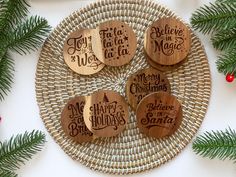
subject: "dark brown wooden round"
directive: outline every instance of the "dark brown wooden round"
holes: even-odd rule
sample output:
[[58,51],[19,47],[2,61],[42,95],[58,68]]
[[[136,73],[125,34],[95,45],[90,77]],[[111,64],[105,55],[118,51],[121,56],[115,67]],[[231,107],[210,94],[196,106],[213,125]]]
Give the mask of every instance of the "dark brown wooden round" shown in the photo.
[[135,54],[137,46],[137,41],[136,36],[132,28],[122,21],[112,20],[113,21],[109,21],[99,24],[95,31],[93,33],[92,47],[95,54],[100,61],[107,65],[114,66],[121,66],[127,64],[127,62],[128,64]]
[[128,110],[128,106],[124,98],[116,92],[107,90],[102,90],[94,93],[86,98],[86,103],[84,109],[84,117],[85,123],[89,130],[99,137],[109,137],[114,136],[118,134],[123,131],[128,120],[129,115]]
[[144,49],[151,60],[161,65],[174,65],[180,62],[185,59],[188,54],[190,50],[191,45],[190,30],[187,26],[180,21],[172,17],[168,17],[170,18],[163,18],[159,19],[149,26],[145,33],[144,38]]
[[94,74],[98,72],[103,69],[105,65],[100,61],[99,61],[93,53],[91,39],[92,41],[92,30],[94,29],[80,29],[71,33],[67,38],[65,42],[63,50],[63,54],[65,62],[69,67],[71,69],[75,72],[79,74],[85,75],[89,75]]
[[138,103],[147,95],[154,92],[163,91],[170,93],[171,93],[171,87],[168,78],[162,72],[152,68],[146,68],[148,69],[144,69],[140,70],[129,77],[127,82],[126,85],[126,94],[129,103],[133,109],[134,110],[136,110]]
[[137,108],[136,114],[138,127],[139,127],[140,131],[148,136],[157,138],[161,138],[172,134],[177,130],[180,125],[182,121],[182,109],[181,105],[175,96],[173,96],[165,92],[155,92],[157,93],[152,93],[143,98],[139,104]]
[[174,65],[162,65],[158,64],[152,60],[146,55],[148,54],[145,54],[146,59],[150,66],[160,71],[167,71],[174,70],[178,68],[186,62],[187,58],[178,63]]
[[62,128],[67,136],[75,141],[79,143],[91,141],[93,138],[93,133],[90,132],[87,128],[84,122],[83,113],[83,111],[85,103],[85,98],[82,96],[78,96],[68,101],[63,110],[61,116],[61,124]]

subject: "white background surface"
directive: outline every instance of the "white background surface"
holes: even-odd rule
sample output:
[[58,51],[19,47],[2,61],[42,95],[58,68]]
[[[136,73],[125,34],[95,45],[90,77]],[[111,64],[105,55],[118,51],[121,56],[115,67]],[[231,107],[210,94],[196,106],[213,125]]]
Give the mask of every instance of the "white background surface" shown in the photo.
[[[10,138],[12,134],[22,133],[26,130],[30,131],[34,129],[38,129],[44,131],[47,136],[47,142],[42,152],[39,153],[30,161],[24,166],[18,172],[21,177],[71,177],[86,176],[91,177],[110,176],[93,171],[68,157],[54,141],[47,132],[39,116],[39,110],[36,102],[35,89],[35,78],[36,66],[40,52],[35,52],[30,55],[24,56],[20,56],[16,54],[12,55],[15,61],[15,72],[14,83],[12,86],[11,92],[0,105],[0,115],[4,118],[0,124],[0,140],[4,140]],[[225,82],[225,77],[217,72],[215,64],[217,53],[212,47],[209,41],[209,38],[198,33],[206,49],[210,65],[212,77],[212,92],[209,107],[204,121],[198,133],[200,134],[208,130],[226,129],[229,126],[236,129],[236,114],[235,110],[236,102],[236,81],[231,84]],[[210,160],[198,156],[193,153],[190,143],[176,158],[168,163],[158,168],[139,174],[135,174],[130,176],[167,177],[200,177],[233,177],[236,173],[236,165],[229,161]],[[66,17],[72,12],[94,1],[64,0],[30,0],[32,14],[37,14],[47,18],[50,25],[54,27],[59,24],[61,20]],[[192,12],[197,8],[210,1],[198,0],[159,0],[157,1],[174,11],[186,21],[188,22]]]

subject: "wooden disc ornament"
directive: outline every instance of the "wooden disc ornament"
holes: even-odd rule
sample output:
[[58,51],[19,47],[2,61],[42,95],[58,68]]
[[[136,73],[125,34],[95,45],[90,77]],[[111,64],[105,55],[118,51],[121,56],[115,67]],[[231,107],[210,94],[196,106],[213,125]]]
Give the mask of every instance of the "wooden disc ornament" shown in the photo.
[[144,98],[142,99],[137,108],[136,114],[138,127],[139,127],[140,131],[148,136],[157,138],[161,138],[172,134],[177,130],[180,125],[182,121],[182,109],[181,105],[174,95],[173,96],[165,92],[155,92],[157,93],[152,93],[148,95]]
[[166,92],[171,93],[171,87],[168,78],[161,72],[157,70],[152,68],[147,68],[149,69],[144,69],[140,70],[134,74],[129,77],[126,86],[126,93],[128,100],[129,103],[134,110],[136,110],[138,103],[147,95],[154,92],[162,91]]
[[134,56],[136,51],[137,45],[137,41],[136,36],[132,28],[122,21],[112,20],[113,21],[109,21],[99,24],[95,31],[93,33],[92,47],[95,54],[98,59],[105,64],[111,66],[121,66],[126,64],[130,62],[130,61]]
[[93,133],[89,131],[84,122],[83,113],[83,111],[85,103],[85,98],[82,96],[78,96],[68,101],[63,110],[61,116],[61,124],[62,128],[67,136],[75,141],[79,143],[91,141],[93,138]]
[[75,72],[79,74],[85,75],[89,75],[94,74],[102,70],[105,65],[100,61],[97,59],[93,52],[92,47],[92,30],[94,29],[80,29],[78,30],[73,32],[69,35],[64,44],[63,53],[65,62],[69,67],[71,69]]
[[116,135],[123,131],[128,120],[128,106],[124,98],[114,91],[102,90],[97,92],[96,92],[86,98],[86,103],[84,109],[84,117],[85,123],[89,130],[99,137],[111,137]]
[[162,18],[156,21],[150,26],[148,28],[145,33],[144,40],[144,49],[147,54],[150,58],[152,60],[158,64],[163,65],[174,65],[180,62],[185,59],[189,52],[191,45],[191,38],[190,29],[184,24],[180,21],[174,18],[169,17],[171,18]]

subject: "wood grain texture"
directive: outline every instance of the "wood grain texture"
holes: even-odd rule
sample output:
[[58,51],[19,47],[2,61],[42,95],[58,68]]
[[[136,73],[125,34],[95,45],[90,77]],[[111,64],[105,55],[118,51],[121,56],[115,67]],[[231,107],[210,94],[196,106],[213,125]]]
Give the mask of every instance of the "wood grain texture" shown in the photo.
[[65,41],[63,49],[63,54],[65,63],[69,66],[70,69],[79,74],[85,75],[89,75],[94,74],[98,72],[103,69],[105,65],[100,61],[97,59],[93,52],[92,47],[92,33],[93,29],[79,29],[69,34],[69,35]]
[[171,87],[168,78],[161,72],[155,69],[151,68],[146,68],[148,69],[144,69],[140,70],[129,77],[127,82],[126,85],[126,95],[128,99],[128,101],[133,110],[136,110],[138,103],[147,95],[154,92],[163,91],[170,93],[171,93]]
[[173,65],[178,63],[185,59],[189,52],[191,46],[190,29],[184,24],[180,21],[174,18],[161,18],[159,19],[149,26],[145,33],[144,38],[144,49],[151,60],[161,65]]
[[129,115],[128,110],[128,106],[124,98],[116,92],[107,90],[100,90],[87,97],[86,98],[86,103],[84,109],[84,114],[83,112],[85,123],[89,130],[94,133],[97,137],[110,137],[115,136],[122,132],[124,130],[128,120]]
[[79,143],[92,141],[93,137],[93,133],[90,132],[87,128],[84,122],[83,113],[83,111],[85,103],[85,99],[83,96],[79,96],[69,100],[67,104],[65,106],[62,112],[61,117],[61,125],[64,132],[69,138]]
[[109,21],[99,24],[96,29],[93,33],[92,47],[95,54],[98,59],[102,62],[107,65],[114,66],[121,66],[126,64],[130,62],[130,61],[134,56],[136,52],[137,45],[137,41],[136,36],[132,28],[122,21],[112,20],[113,21]]
[[182,121],[182,107],[178,100],[177,101],[176,97],[169,94],[165,92],[155,92],[157,93],[152,93],[148,95],[144,98],[142,99],[137,108],[136,114],[138,127],[139,127],[140,131],[148,136],[158,138],[163,138],[163,137],[172,135],[178,128],[180,125]]
[[145,56],[147,61],[150,66],[160,71],[169,71],[177,69],[181,66],[186,62],[187,62],[187,58],[189,57],[187,57],[183,60],[176,64],[172,65],[161,65],[157,63],[150,59],[148,55],[145,53]]

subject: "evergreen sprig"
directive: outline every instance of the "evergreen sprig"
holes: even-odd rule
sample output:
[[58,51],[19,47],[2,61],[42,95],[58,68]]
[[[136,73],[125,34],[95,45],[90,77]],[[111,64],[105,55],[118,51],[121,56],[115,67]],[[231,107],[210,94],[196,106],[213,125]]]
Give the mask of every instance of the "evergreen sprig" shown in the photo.
[[26,1],[22,0],[0,0],[0,31],[6,30],[14,26],[27,16],[29,6]]
[[230,29],[236,26],[236,19],[235,21],[236,15],[236,3],[231,3],[227,2],[221,3],[217,2],[213,4],[214,3],[210,3],[210,5],[205,5],[197,10],[193,13],[191,19],[191,23],[194,29],[198,29],[199,30],[205,34],[220,30],[223,30]]
[[8,47],[9,49],[18,53],[22,55],[37,50],[38,46],[39,48],[41,44],[44,40],[45,35],[46,36],[50,30],[47,20],[38,16],[31,16],[31,17],[22,23],[16,26],[16,29],[12,31],[7,33],[9,39],[8,43]]
[[218,70],[220,73],[236,75],[236,36],[236,0],[216,0],[216,3],[210,3],[201,7],[193,13],[191,19],[191,23],[194,29],[198,29],[205,34],[211,34],[211,40],[215,49],[222,51],[222,53],[219,57],[217,62],[216,62]]
[[[45,136],[42,132],[38,131],[33,131],[29,133],[27,131],[26,133],[11,137],[9,141],[6,141],[2,143],[0,143],[0,170],[3,174],[13,172],[28,160],[32,158],[32,156],[42,149],[43,144],[44,146],[45,140]],[[12,173],[13,177],[15,175]]]
[[14,65],[12,61],[9,57],[7,53],[5,53],[5,55],[1,58],[0,59],[0,82],[1,80],[0,87],[0,98],[3,98],[5,93],[6,95],[8,90],[9,92],[10,90],[10,84],[12,83],[14,67],[13,67]]
[[216,33],[212,36],[211,40],[213,45],[216,49],[226,51],[231,49],[235,47],[233,46],[236,46],[236,28],[233,28],[229,30],[224,30]]
[[218,71],[225,74],[230,73],[235,73],[236,69],[236,57],[235,59],[236,55],[236,49],[232,50],[230,50],[226,52],[220,56],[219,57],[219,58],[216,63]]
[[18,175],[13,172],[5,171],[1,171],[0,169],[0,177],[18,177],[16,176]]
[[24,0],[0,0],[0,101],[4,99],[4,97],[10,90],[12,81],[13,73],[13,62],[10,57],[9,51],[17,52],[21,55],[29,53],[36,50],[39,46],[40,47],[45,38],[48,34],[50,30],[50,26],[48,24],[47,20],[41,17],[37,16],[32,16],[27,19],[29,4]]
[[207,132],[200,136],[196,138],[196,139],[193,143],[192,147],[195,153],[201,155],[201,156],[211,158],[209,159],[218,158],[224,160],[225,158],[236,161],[236,132],[233,130],[229,128],[224,131],[217,131]]
[[216,0],[216,2],[223,3],[231,3],[236,2],[236,0]]

